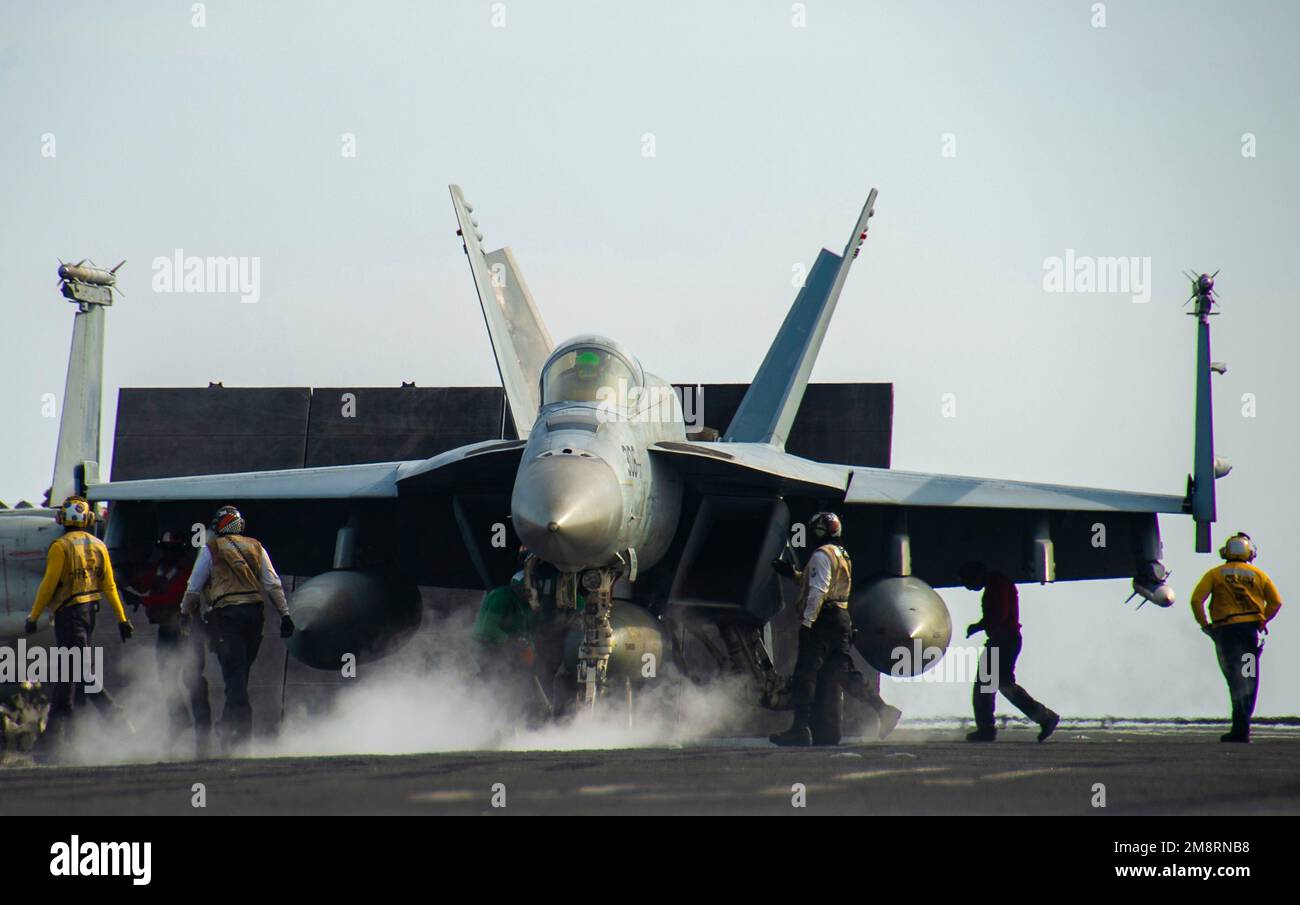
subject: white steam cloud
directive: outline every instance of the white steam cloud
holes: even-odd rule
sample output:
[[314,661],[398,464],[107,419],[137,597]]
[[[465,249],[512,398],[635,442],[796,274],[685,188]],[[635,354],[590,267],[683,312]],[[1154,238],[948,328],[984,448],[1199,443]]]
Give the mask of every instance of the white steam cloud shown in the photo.
[[[427,612],[425,627],[399,651],[384,660],[358,665],[358,678],[342,680],[327,707],[309,709],[290,686],[285,721],[272,734],[259,734],[233,756],[269,757],[359,754],[398,754],[474,750],[563,750],[671,746],[739,731],[755,714],[754,692],[747,676],[722,677],[703,687],[679,679],[671,667],[633,691],[630,715],[626,687],[615,682],[595,713],[548,721],[536,718],[542,691],[523,676],[480,678],[469,630],[472,612],[440,617]],[[175,732],[164,704],[151,641],[123,654],[122,670],[125,681],[110,689],[119,710],[101,715],[94,706],[79,707],[68,744],[61,749],[60,763],[88,765],[186,760],[195,757],[193,731]],[[210,697],[215,724],[220,718],[222,703],[214,656],[209,656]],[[279,717],[255,703],[254,724],[265,728]]]

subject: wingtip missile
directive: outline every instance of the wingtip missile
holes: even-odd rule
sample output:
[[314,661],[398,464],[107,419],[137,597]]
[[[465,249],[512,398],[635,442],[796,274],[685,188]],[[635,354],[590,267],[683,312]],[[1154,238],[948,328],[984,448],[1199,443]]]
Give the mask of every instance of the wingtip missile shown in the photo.
[[109,271],[92,265],[87,267],[83,258],[83,262],[73,265],[60,263],[57,273],[61,281],[68,281],[100,286],[114,286],[116,282],[116,272],[125,263],[125,259]]

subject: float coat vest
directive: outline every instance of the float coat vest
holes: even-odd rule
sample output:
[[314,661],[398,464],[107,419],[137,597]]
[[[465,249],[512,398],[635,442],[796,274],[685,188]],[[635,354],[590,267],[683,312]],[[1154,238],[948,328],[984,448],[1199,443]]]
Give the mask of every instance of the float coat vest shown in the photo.
[[250,603],[261,603],[262,593],[260,574],[263,555],[261,544],[255,539],[239,535],[220,535],[208,541],[211,563],[211,572],[208,584],[208,596],[213,607]]
[[[827,543],[814,552],[823,552],[830,559],[831,571],[829,586],[823,601],[823,606],[830,605],[847,608],[852,585],[851,562],[847,553],[842,546]],[[801,586],[796,611],[799,615],[804,613],[807,604],[809,571],[806,567],[802,574]]]
[[54,596],[54,612],[66,605],[73,605],[99,601],[102,597],[100,586],[105,576],[105,564],[108,559],[107,550],[102,541],[86,531],[69,531],[53,542],[62,546],[64,569]]

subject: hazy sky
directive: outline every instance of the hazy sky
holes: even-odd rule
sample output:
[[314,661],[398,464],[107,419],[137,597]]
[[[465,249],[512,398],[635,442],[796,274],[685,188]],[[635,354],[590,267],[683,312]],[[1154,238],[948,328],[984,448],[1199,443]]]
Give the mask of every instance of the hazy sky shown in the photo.
[[[1220,538],[1240,527],[1260,541],[1262,564],[1300,611],[1295,333],[1297,171],[1300,5],[1283,3],[1108,2],[1066,2],[432,3],[232,3],[192,4],[6,3],[0,11],[0,322],[4,341],[0,499],[36,498],[49,483],[57,421],[41,417],[41,395],[62,392],[72,311],[55,290],[56,257],[126,263],[107,328],[106,456],[119,386],[296,385],[494,384],[498,380],[446,192],[451,181],[464,186],[491,248],[511,244],[555,338],[592,330],[623,338],[651,370],[675,381],[749,380],[794,295],[791,269],[844,242],[869,187],[881,190],[871,236],[844,293],[813,379],[894,381],[896,467],[1181,494],[1191,459],[1194,329],[1181,270],[1222,268],[1213,356],[1231,367],[1216,383],[1218,447],[1237,467],[1220,485]],[[1126,581],[1022,588],[1022,683],[1051,706],[1071,714],[1226,714],[1226,690],[1185,602],[1197,577],[1218,558],[1193,554],[1190,520],[1164,518],[1163,535],[1180,600],[1172,611],[1122,609]],[[183,252],[260,259],[260,301],[243,305],[236,294],[155,294],[151,261]],[[1150,259],[1150,302],[1135,304],[1130,293],[1046,293],[1044,261],[1073,254]],[[1261,714],[1300,712],[1300,620],[1284,610],[1264,657]],[[886,689],[914,714],[968,712],[965,684]],[[958,628],[975,619],[975,595],[946,593]],[[955,396],[956,417],[943,416],[944,393]]]

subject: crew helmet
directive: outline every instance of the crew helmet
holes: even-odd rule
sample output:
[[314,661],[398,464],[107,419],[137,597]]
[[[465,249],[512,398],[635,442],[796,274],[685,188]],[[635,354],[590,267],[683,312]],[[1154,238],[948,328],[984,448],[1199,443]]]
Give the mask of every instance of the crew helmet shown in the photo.
[[523,598],[526,594],[526,578],[525,571],[521,569],[515,572],[511,578],[509,584],[510,589],[518,597]]
[[91,529],[95,521],[94,510],[87,500],[80,496],[73,495],[66,498],[56,512],[56,522],[60,525],[85,530]]
[[842,532],[842,524],[838,515],[832,512],[818,512],[809,519],[807,524],[810,531],[816,539],[839,538]]
[[158,540],[157,545],[163,552],[173,553],[183,551],[186,545],[185,541],[180,532],[171,528],[167,528],[161,533]]
[[245,521],[239,510],[230,504],[219,508],[214,514],[210,528],[219,535],[242,534],[245,529]]
[[1219,551],[1219,556],[1228,561],[1235,561],[1250,562],[1256,558],[1257,550],[1250,537],[1243,532],[1239,532],[1227,539]]

